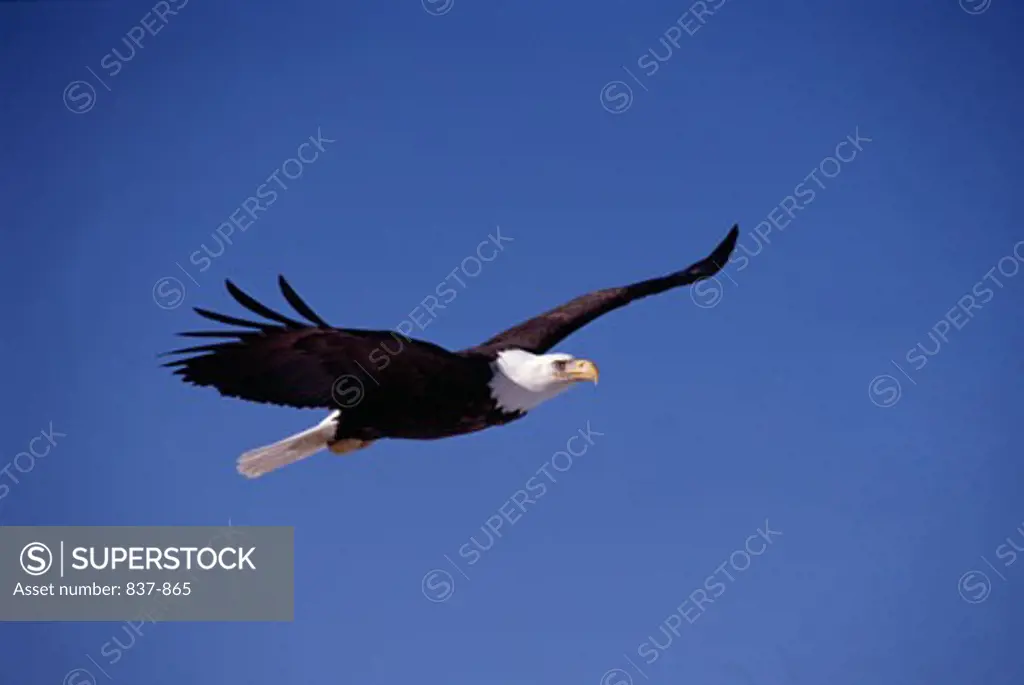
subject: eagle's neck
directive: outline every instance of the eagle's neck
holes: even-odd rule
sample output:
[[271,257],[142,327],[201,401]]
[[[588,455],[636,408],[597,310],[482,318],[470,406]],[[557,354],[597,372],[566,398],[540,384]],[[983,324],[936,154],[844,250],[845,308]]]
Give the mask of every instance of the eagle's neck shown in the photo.
[[492,380],[488,383],[493,398],[498,408],[509,413],[530,411],[544,402],[567,390],[571,384],[554,378],[552,361],[557,355],[537,355],[521,350],[514,349],[500,352],[491,366],[494,373]]

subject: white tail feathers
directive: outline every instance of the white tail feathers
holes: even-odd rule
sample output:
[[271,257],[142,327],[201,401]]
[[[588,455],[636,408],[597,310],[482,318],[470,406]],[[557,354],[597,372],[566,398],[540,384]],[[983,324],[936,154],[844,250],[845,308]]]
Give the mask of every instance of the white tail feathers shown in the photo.
[[335,411],[325,420],[311,428],[269,445],[250,450],[241,455],[237,462],[237,471],[248,478],[255,478],[308,457],[328,447],[334,437],[340,412]]

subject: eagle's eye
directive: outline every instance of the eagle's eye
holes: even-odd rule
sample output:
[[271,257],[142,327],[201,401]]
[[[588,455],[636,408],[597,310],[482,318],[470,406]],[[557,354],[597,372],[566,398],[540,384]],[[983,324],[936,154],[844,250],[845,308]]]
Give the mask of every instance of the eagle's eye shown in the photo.
[[567,364],[567,360],[554,360],[553,365],[554,369],[559,372],[564,372],[566,364]]

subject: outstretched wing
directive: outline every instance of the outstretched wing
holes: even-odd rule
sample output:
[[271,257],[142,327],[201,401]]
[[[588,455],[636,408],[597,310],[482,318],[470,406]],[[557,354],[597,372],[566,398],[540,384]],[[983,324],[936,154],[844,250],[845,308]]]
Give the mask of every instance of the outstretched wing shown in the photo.
[[461,357],[430,343],[410,339],[390,331],[381,331],[333,328],[321,319],[295,292],[282,276],[279,285],[286,300],[305,321],[298,321],[283,315],[260,303],[227,280],[227,290],[244,308],[275,323],[252,321],[196,308],[196,312],[205,318],[242,329],[188,332],[179,335],[196,338],[227,338],[227,341],[176,350],[161,355],[188,355],[163,365],[171,368],[189,384],[215,387],[222,395],[258,402],[302,408],[336,408],[352,402],[356,393],[380,386],[380,392],[398,395],[410,387],[429,386],[438,375],[451,372],[464,362]]
[[613,310],[624,306],[635,300],[693,283],[713,276],[723,268],[735,247],[739,231],[738,225],[734,225],[727,236],[708,257],[678,272],[626,286],[595,291],[581,296],[505,331],[473,349],[483,351],[513,347],[539,354],[544,353],[574,332],[599,317]]

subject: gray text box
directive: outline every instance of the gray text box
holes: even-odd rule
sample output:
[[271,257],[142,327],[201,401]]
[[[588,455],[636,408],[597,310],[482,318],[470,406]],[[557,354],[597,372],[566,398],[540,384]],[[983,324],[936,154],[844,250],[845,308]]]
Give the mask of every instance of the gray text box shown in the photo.
[[294,608],[294,535],[291,527],[61,527],[0,527],[0,621],[107,621],[147,619],[153,621],[293,621]]

